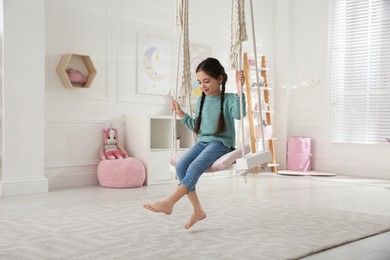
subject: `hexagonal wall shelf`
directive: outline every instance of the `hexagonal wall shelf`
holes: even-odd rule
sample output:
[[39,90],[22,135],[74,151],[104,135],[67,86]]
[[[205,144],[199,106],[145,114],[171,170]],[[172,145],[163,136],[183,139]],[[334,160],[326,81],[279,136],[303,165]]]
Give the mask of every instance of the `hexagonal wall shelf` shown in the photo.
[[[91,85],[97,73],[94,65],[89,55],[73,54],[63,54],[57,66],[56,71],[61,81],[66,88],[75,88],[73,87],[89,88]],[[68,75],[67,70],[72,69],[77,71],[82,78],[82,70],[86,73],[87,80],[84,84],[80,84],[72,83]]]

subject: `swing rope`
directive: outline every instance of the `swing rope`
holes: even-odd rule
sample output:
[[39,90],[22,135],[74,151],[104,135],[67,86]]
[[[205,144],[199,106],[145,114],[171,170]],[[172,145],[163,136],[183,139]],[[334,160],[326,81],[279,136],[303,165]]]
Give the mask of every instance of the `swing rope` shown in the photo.
[[[176,32],[179,32],[178,43],[177,69],[176,74],[176,86],[174,95],[176,100],[183,106],[187,102],[189,106],[190,114],[192,117],[191,95],[192,91],[191,84],[190,57],[189,44],[188,21],[188,0],[176,0],[176,17],[175,24]],[[173,146],[176,155],[177,152],[177,145],[176,114],[173,110]],[[179,92],[179,80],[180,54],[183,53],[182,72],[182,80],[181,84],[180,93]]]
[[[269,151],[265,151],[265,147],[264,134],[262,134],[262,142],[263,148],[262,152],[258,152],[254,153],[247,157],[244,156],[236,161],[238,169],[248,170],[268,161],[271,159],[271,155]],[[232,5],[237,11],[236,15],[232,14],[232,19],[238,19],[242,18],[243,20],[239,22],[232,22],[232,37],[236,37],[235,33],[240,32],[242,36],[242,39],[246,39],[243,29],[245,25],[244,10],[244,0],[232,0]],[[250,6],[252,27],[253,45],[254,52],[255,58],[256,70],[256,74],[258,90],[258,96],[259,100],[261,100],[259,84],[259,78],[257,58],[256,42],[255,37],[254,20],[252,0],[250,0]],[[260,101],[259,103],[259,116],[262,123],[262,109]],[[235,24],[240,24],[239,30],[233,28]],[[246,181],[246,175],[249,171],[245,171],[242,174]],[[236,45],[233,44],[237,42],[233,42],[231,49],[235,49]],[[242,48],[242,41],[240,41],[238,45]],[[263,133],[263,126],[261,123],[261,130]],[[236,63],[232,62],[231,64],[233,65]],[[252,110],[252,107],[248,108]],[[245,80],[250,80],[249,78]]]
[[[190,99],[192,91],[191,87],[190,70],[189,42],[188,39],[188,0],[176,0],[176,23],[177,27],[180,32],[179,41],[179,48],[177,69],[176,90],[175,94],[177,100],[180,57],[180,46],[183,46],[183,66],[182,91],[179,93],[182,95],[181,103],[184,99],[188,99],[189,104],[191,105]],[[247,39],[245,18],[244,11],[244,0],[231,0],[231,34],[231,43],[229,56],[231,68],[237,70],[242,70],[242,42]],[[236,156],[238,151],[234,151],[223,156],[216,161],[224,162],[228,158],[230,170],[232,165],[236,161],[238,169],[247,170],[252,168],[260,162],[264,162],[269,160],[269,153],[255,154],[246,158],[245,153],[246,148],[245,141],[245,132],[243,118],[243,101],[242,97],[243,83],[239,92],[240,100],[240,116],[242,132],[242,160]],[[176,113],[174,113],[173,135],[174,139],[175,155],[177,155],[176,128]],[[252,1],[251,4],[253,37],[254,35],[254,27]],[[171,160],[171,165],[175,165],[176,156],[172,162]],[[256,49],[254,45],[255,57],[257,59]],[[258,78],[258,69],[256,69],[256,75]],[[247,172],[242,174],[245,178]],[[192,109],[190,109],[191,115],[192,118]],[[225,165],[222,170],[226,170]],[[261,105],[260,108],[260,117],[261,115]],[[215,165],[213,164],[210,168],[211,168]],[[219,168],[217,165],[215,168]]]
[[263,118],[263,114],[261,101],[260,88],[259,68],[258,67],[257,53],[256,42],[254,22],[253,7],[252,0],[250,0],[251,19],[252,29],[252,35],[254,54],[255,63],[256,79],[256,83],[258,95],[259,116],[260,130],[261,128],[262,151],[265,151],[265,140],[264,135]]
[[[242,42],[247,40],[247,34],[246,29],[244,0],[231,0],[231,40],[229,56],[230,60],[230,65],[233,70],[242,70]],[[241,84],[239,93],[240,103],[240,114],[241,132],[241,136],[242,144],[241,142],[242,153],[242,157],[245,158],[245,130],[243,116],[243,99],[242,101],[243,84],[239,83]]]
[[[190,58],[189,45],[188,20],[188,0],[176,0],[176,31],[179,32],[178,43],[177,69],[176,76],[175,100],[179,99],[181,104],[185,104],[185,100],[189,104],[191,116],[192,116],[191,99],[191,95],[192,91],[191,86]],[[231,68],[237,70],[242,70],[242,42],[247,40],[246,24],[245,19],[244,4],[244,0],[231,0],[231,43],[229,55]],[[243,84],[241,84],[240,95],[240,114],[242,141],[242,157],[245,157],[245,134],[243,116],[243,99],[242,101]],[[177,152],[177,145],[176,114],[173,110],[173,144],[175,155]],[[183,54],[182,69],[182,86],[180,89],[180,96],[178,95],[179,83],[179,75],[180,59],[181,53]]]
[[229,56],[230,62],[230,67],[233,69],[240,69],[242,60],[242,42],[247,40],[246,23],[245,19],[244,4],[244,0],[232,0],[231,3],[231,40]]
[[[182,47],[183,61],[182,66],[183,64],[182,73],[182,81],[180,91],[180,95],[181,103],[185,104],[187,100],[190,96],[192,91],[191,84],[190,52],[189,47],[188,17],[188,0],[176,0],[176,29],[179,33],[178,67],[180,62],[180,47]],[[178,82],[176,85],[176,97],[177,99],[178,86]]]

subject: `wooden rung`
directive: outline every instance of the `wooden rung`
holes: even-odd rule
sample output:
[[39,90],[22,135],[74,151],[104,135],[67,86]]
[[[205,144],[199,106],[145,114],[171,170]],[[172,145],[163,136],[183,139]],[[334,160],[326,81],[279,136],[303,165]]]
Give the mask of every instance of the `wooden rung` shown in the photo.
[[[268,91],[272,90],[272,88],[266,87],[260,87],[260,90],[264,91]],[[251,88],[252,90],[256,90],[257,88],[257,86],[253,83],[252,82]]]
[[[268,71],[271,69],[264,67],[260,67],[259,70],[264,71]],[[250,66],[251,70],[255,70],[254,66]]]
[[[269,111],[265,111],[264,109],[263,112],[262,110],[263,114],[268,114],[266,113],[270,114],[273,114],[275,112],[271,110]],[[252,113],[256,116],[259,115],[259,111],[255,111]]]

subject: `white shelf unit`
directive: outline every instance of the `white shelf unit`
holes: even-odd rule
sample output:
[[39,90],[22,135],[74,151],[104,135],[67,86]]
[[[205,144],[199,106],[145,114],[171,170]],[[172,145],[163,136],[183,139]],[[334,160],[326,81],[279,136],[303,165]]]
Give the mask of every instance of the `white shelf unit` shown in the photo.
[[[153,115],[149,116],[145,115],[133,115],[127,115],[125,119],[125,147],[130,156],[137,158],[144,164],[146,171],[146,185],[158,184],[175,181],[175,173],[170,170],[169,159],[174,154],[173,129],[173,116],[157,115]],[[184,150],[193,146],[193,134],[188,128],[181,123],[179,117],[176,120],[176,128],[177,136],[180,136],[180,150]]]

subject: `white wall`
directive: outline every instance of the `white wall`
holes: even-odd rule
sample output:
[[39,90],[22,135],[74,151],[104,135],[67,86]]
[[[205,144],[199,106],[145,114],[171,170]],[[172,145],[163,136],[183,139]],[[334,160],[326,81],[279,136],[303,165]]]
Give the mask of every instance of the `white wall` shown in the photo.
[[[49,180],[51,189],[78,185],[96,185],[96,165],[99,161],[98,149],[102,141],[102,130],[110,122],[118,128],[123,142],[124,124],[123,116],[130,113],[147,114],[171,114],[169,107],[170,96],[145,95],[137,93],[137,33],[142,32],[165,36],[171,39],[172,49],[172,85],[173,89],[176,78],[177,35],[174,30],[175,12],[175,0],[160,0],[146,1],[136,0],[47,0],[45,5],[46,21],[46,108],[45,173]],[[228,56],[230,40],[230,2],[223,0],[198,0],[189,2],[189,20],[190,42],[211,48],[211,55],[219,59],[228,70]],[[98,71],[97,76],[90,89],[67,89],[63,87],[55,71],[60,58],[63,53],[74,53],[90,55]],[[269,57],[269,67],[273,67],[273,58],[274,34],[272,25],[273,21],[273,0],[263,0],[254,2],[257,25],[258,50]],[[251,51],[253,46],[246,44],[246,50]],[[248,22],[248,33],[252,30]],[[268,11],[260,14],[265,7]]]
[[[3,59],[4,55],[3,50],[4,29],[3,22],[3,17],[2,15],[2,19],[0,19],[0,105],[0,134],[0,180],[1,178],[3,169],[2,164],[3,141],[3,119],[2,121],[3,113],[3,108],[2,104],[4,103],[3,100],[3,88],[4,84],[3,79]],[[3,15],[3,5],[3,1],[0,1],[0,14]]]
[[[278,102],[275,116],[278,122],[276,129],[276,136],[307,136],[312,138],[313,142],[312,158],[313,168],[319,171],[328,171],[346,175],[374,177],[381,178],[390,178],[390,151],[388,144],[376,145],[358,145],[338,144],[330,142],[331,121],[330,87],[328,79],[328,32],[330,0],[319,0],[315,1],[309,0],[279,0],[277,5],[276,34],[277,41],[276,50],[277,56],[276,73],[277,96],[274,102]],[[282,88],[283,84],[290,87],[319,77],[320,82],[307,88],[287,89]],[[278,144],[278,155],[285,153],[285,140]]]
[[[159,0],[148,1],[134,0],[36,0],[33,4],[26,0],[5,0],[4,5],[4,53],[3,122],[2,195],[19,193],[42,192],[52,189],[72,186],[97,184],[96,166],[99,161],[98,149],[101,144],[102,130],[110,124],[119,129],[121,143],[124,137],[124,115],[131,113],[148,114],[169,114],[169,96],[146,95],[137,93],[137,31],[166,36],[171,39],[173,52],[172,63],[176,62],[177,36],[174,32],[175,0]],[[257,45],[258,52],[267,56],[270,82],[274,90],[275,102],[274,132],[276,137],[277,161],[284,166],[286,137],[294,135],[311,136],[314,142],[313,157],[313,169],[344,174],[389,178],[390,162],[383,159],[389,157],[388,146],[372,145],[368,146],[333,144],[329,143],[330,119],[329,88],[327,81],[327,49],[329,0],[259,0],[254,2]],[[190,42],[210,47],[211,53],[227,66],[230,37],[230,6],[226,0],[190,0]],[[63,53],[90,54],[98,73],[90,89],[65,89],[54,71]],[[310,88],[286,89],[282,85],[290,86],[319,77],[320,82]],[[244,46],[244,51],[252,52],[251,39]],[[248,34],[251,35],[249,12],[247,3]],[[175,71],[172,72],[172,82],[175,82]]]
[[[156,1],[156,5],[146,1],[121,1],[87,0],[77,1],[59,0],[57,1],[46,1],[46,149],[45,172],[49,179],[51,189],[62,187],[81,185],[92,185],[97,184],[96,173],[96,166],[99,161],[98,150],[102,142],[102,130],[111,124],[119,130],[121,143],[124,144],[124,115],[129,113],[154,114],[167,113],[168,97],[162,96],[137,94],[136,65],[137,60],[136,43],[137,31],[154,33],[160,35],[169,35],[174,39],[173,28],[174,1],[164,2]],[[63,87],[55,71],[59,60],[64,53],[76,53],[90,56],[97,70],[97,76],[89,89],[67,89]]]
[[48,183],[44,173],[44,112],[45,106],[44,102],[45,84],[45,51],[44,4],[43,0],[32,1],[26,0],[10,1],[12,0],[4,0],[4,18],[3,45],[4,49],[3,62],[2,124],[3,141],[2,150],[2,176],[0,184],[0,195],[10,195],[34,192],[47,192]]

